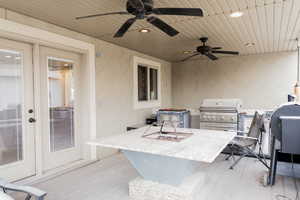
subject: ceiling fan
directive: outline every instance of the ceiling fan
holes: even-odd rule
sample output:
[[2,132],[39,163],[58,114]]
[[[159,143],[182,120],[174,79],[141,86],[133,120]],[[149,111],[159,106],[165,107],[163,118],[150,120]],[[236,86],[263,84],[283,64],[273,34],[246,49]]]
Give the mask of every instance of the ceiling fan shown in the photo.
[[206,43],[208,40],[208,38],[206,37],[201,37],[200,40],[203,44],[202,46],[198,46],[196,51],[193,52],[194,54],[180,61],[182,62],[186,61],[196,56],[200,55],[204,55],[208,57],[208,58],[212,60],[216,60],[219,58],[212,54],[226,54],[235,55],[239,55],[239,52],[233,51],[221,51],[222,47],[211,47],[206,45]]
[[117,32],[113,37],[122,37],[134,23],[138,20],[146,19],[148,22],[167,34],[172,37],[180,33],[175,29],[160,19],[154,16],[149,16],[153,14],[158,15],[170,15],[193,16],[197,16],[202,17],[203,13],[202,9],[198,8],[153,8],[154,3],[153,0],[128,0],[126,6],[128,11],[114,12],[78,17],[75,19],[82,19],[102,16],[111,15],[134,15],[134,17],[127,20]]

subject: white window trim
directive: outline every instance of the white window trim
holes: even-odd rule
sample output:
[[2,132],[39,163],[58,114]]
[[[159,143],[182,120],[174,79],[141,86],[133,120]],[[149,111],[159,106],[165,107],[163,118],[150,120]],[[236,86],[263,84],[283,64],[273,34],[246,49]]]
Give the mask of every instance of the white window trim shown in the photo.
[[[156,108],[161,106],[161,63],[156,62],[151,60],[135,56],[133,58],[133,79],[134,77],[133,84],[133,97],[134,103],[133,101],[134,109],[141,109],[152,108]],[[158,73],[158,84],[158,100],[139,101],[138,98],[138,66],[141,65],[146,66],[150,68],[157,69]],[[148,80],[149,82],[149,77]]]

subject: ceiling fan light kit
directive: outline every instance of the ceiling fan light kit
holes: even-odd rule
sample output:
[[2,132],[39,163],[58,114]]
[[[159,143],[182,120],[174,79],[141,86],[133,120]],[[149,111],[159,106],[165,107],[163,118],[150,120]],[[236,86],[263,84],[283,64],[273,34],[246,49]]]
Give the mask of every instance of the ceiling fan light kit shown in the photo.
[[251,47],[255,46],[255,43],[246,43],[245,46],[247,47]]
[[143,33],[147,33],[151,32],[150,29],[140,29],[139,32]]
[[170,15],[187,16],[202,17],[203,13],[202,9],[198,8],[154,8],[154,4],[153,0],[128,0],[126,6],[127,11],[114,12],[99,14],[89,15],[75,18],[78,19],[84,19],[103,16],[112,15],[131,15],[135,16],[126,21],[117,32],[114,36],[115,38],[122,37],[137,20],[142,20],[146,19],[146,21],[154,26],[168,35],[173,37],[180,33],[174,28],[165,22],[158,18],[152,15]]

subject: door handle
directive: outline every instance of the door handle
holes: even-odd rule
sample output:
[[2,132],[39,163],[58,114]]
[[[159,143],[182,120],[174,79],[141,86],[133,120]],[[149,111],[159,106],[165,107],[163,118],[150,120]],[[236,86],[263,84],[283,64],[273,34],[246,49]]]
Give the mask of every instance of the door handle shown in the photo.
[[29,120],[29,123],[35,123],[36,121],[36,119],[34,118],[29,118],[28,122]]

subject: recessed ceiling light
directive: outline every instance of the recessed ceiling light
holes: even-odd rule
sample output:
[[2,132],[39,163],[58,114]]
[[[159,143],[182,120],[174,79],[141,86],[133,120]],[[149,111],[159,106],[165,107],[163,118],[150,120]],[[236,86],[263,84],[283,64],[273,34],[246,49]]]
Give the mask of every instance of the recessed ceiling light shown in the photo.
[[187,54],[191,53],[191,51],[183,51],[183,54]]
[[244,13],[239,11],[235,12],[233,12],[229,15],[231,16],[229,17],[236,18],[243,16]]
[[5,58],[11,58],[13,56],[7,55],[6,54]]
[[245,46],[247,47],[251,47],[255,45],[255,43],[246,43]]
[[142,29],[140,30],[139,31],[139,32],[144,33],[149,33],[151,31],[148,29]]

